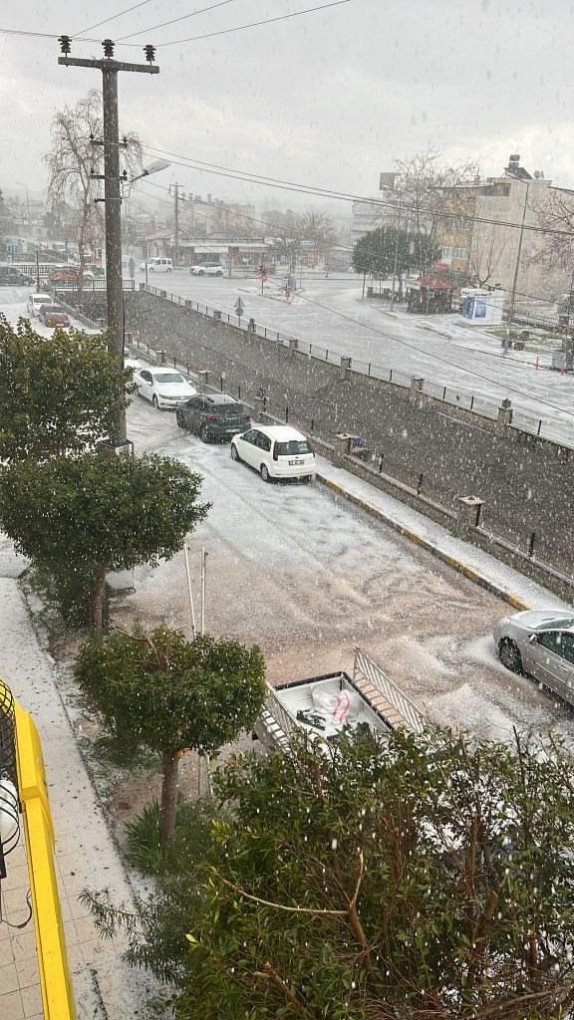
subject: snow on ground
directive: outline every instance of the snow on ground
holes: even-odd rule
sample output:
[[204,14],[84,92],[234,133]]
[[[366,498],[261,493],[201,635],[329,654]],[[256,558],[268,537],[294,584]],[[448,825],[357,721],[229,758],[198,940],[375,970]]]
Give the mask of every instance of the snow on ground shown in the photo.
[[504,356],[500,340],[484,331],[464,324],[457,316],[420,316],[392,310],[386,302],[361,300],[362,288],[355,279],[303,278],[303,289],[288,302],[281,296],[281,281],[272,277],[266,285],[262,297],[260,282],[255,280],[192,277],[182,272],[174,272],[167,285],[168,291],[232,314],[238,295],[244,302],[244,321],[253,316],[257,324],[352,358],[366,368],[369,363],[410,376],[422,376],[440,395],[445,385],[454,403],[458,392],[466,407],[474,394],[477,407],[484,401],[496,409],[502,399],[510,398],[517,415],[529,415],[535,426],[542,419],[541,436],[574,444],[574,375],[563,375],[550,369],[550,357],[542,354],[536,369],[536,356],[530,351],[510,351]]

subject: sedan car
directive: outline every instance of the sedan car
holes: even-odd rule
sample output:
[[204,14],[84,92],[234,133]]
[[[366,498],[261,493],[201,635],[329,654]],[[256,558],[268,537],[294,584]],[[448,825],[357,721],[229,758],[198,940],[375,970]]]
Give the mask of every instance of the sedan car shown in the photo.
[[133,378],[138,394],[152,403],[157,408],[174,409],[185,402],[196,393],[195,387],[191,386],[181,373],[167,367],[138,368],[134,371]]
[[306,437],[290,426],[271,426],[257,424],[241,434],[234,436],[231,441],[231,458],[237,461],[242,461],[259,472],[264,481],[269,482],[275,479],[297,479],[312,480],[315,475],[315,455]]
[[494,637],[496,650],[502,664],[514,672],[527,674],[562,697],[567,702],[574,703],[574,615],[552,611],[524,611],[502,620],[495,626]]
[[37,293],[35,294],[31,294],[27,302],[27,309],[30,315],[34,317],[38,316],[41,308],[44,305],[50,305],[52,301],[51,295],[47,293]]
[[223,267],[217,263],[204,263],[191,266],[190,271],[192,275],[204,276],[204,275],[221,277],[224,273]]
[[197,434],[205,442],[231,439],[231,437],[247,430],[250,424],[250,415],[243,404],[228,394],[221,393],[197,394],[176,409],[176,418],[178,426]]
[[70,327],[70,320],[66,311],[57,305],[49,304],[43,304],[39,310],[39,317],[40,321],[50,328],[61,327]]

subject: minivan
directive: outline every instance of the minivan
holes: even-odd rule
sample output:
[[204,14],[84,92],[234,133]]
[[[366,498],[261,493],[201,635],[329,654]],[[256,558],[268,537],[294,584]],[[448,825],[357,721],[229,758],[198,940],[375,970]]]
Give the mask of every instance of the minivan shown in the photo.
[[173,268],[172,261],[171,259],[162,257],[154,257],[149,263],[148,268],[150,272],[171,272]]
[[231,457],[236,461],[243,461],[259,472],[263,481],[269,482],[275,479],[302,479],[312,481],[315,476],[315,455],[309,442],[305,436],[290,426],[269,426],[255,423],[251,428],[239,435],[234,436],[231,440]]

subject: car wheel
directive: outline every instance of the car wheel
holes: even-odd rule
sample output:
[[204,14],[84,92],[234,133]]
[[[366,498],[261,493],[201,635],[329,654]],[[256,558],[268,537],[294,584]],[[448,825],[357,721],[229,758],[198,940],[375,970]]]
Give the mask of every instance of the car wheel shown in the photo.
[[160,408],[159,407],[157,396],[154,394],[152,397],[152,406],[156,409]]
[[197,275],[201,276],[205,275],[204,271],[202,270],[200,270]]
[[239,462],[241,458],[240,457],[236,446],[232,442],[230,449],[230,455],[232,460]]
[[267,466],[263,463],[260,467],[260,473],[261,477],[264,482],[270,482],[271,480]]
[[202,425],[199,430],[199,436],[201,440],[205,443],[209,443],[209,435],[207,427],[204,425]]
[[513,672],[519,674],[523,673],[522,659],[518,648],[513,640],[505,638],[500,641],[498,650],[501,663],[508,669]]

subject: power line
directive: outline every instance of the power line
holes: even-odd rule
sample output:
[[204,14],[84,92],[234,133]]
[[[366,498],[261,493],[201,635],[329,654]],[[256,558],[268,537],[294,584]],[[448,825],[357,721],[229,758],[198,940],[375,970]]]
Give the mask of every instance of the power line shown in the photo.
[[[458,365],[415,344],[388,333],[370,324],[362,322],[346,314],[305,296],[299,292],[298,296],[309,303],[361,328],[366,329],[385,339],[414,351],[449,368],[453,368],[464,373],[473,378],[490,385],[496,381],[473,370]],[[539,404],[572,417],[574,412],[541,398],[537,398]],[[507,392],[523,396],[524,390],[505,383]]]
[[523,224],[482,216],[473,215],[455,210],[442,211],[421,206],[409,205],[403,201],[391,202],[387,200],[371,198],[351,193],[342,192],[318,186],[307,185],[229,168],[199,160],[193,157],[187,157],[158,147],[148,146],[149,154],[167,155],[173,163],[193,169],[254,184],[340,201],[360,203],[399,211],[399,203],[401,212],[432,216],[438,219],[462,219],[469,223],[478,223],[499,227],[522,229],[537,233],[572,238],[574,232],[551,227],[546,227],[533,224]]
[[[220,0],[218,2],[199,10],[194,11],[190,13],[149,27],[144,30],[125,35],[116,40],[117,43],[121,43],[124,40],[132,38],[135,36],[147,33],[179,22],[210,11],[237,1],[235,0]],[[143,1],[148,3],[148,0]]]
[[120,12],[91,25],[79,32],[75,33],[75,36],[83,35],[87,32],[99,27],[104,24],[117,19],[151,2],[151,0],[139,0],[141,1]]
[[190,42],[213,38],[214,37],[243,31],[251,28],[258,27],[268,24],[280,22],[317,12],[352,2],[352,0],[331,0],[331,2],[312,8],[306,9],[275,17],[264,19],[246,24],[182,39],[173,40],[166,42],[160,44],[162,48],[178,45]]

